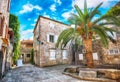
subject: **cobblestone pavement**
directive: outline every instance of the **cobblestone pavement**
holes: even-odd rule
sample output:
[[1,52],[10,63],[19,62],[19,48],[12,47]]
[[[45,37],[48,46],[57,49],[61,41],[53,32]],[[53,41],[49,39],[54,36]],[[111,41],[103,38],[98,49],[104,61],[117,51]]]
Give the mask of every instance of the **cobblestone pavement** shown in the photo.
[[19,67],[9,71],[6,75],[2,80],[1,82],[91,82],[89,81],[85,81],[76,79],[69,76],[63,75],[62,73],[63,69],[67,66],[66,65],[62,65],[49,67],[41,68],[31,65],[24,65],[26,66]]

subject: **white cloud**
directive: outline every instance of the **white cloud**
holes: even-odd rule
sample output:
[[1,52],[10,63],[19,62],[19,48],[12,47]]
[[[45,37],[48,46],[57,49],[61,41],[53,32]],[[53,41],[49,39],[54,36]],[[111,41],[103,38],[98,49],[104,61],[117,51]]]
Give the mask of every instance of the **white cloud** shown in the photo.
[[37,19],[34,19],[34,22],[37,22]]
[[32,20],[30,19],[32,18],[28,18],[28,21]]
[[20,26],[20,31],[25,30],[23,29],[27,26],[22,24]]
[[32,36],[24,35],[26,36],[21,36],[20,40],[22,41],[23,40],[33,40],[33,34],[30,35]]
[[19,11],[19,14],[28,13],[26,12],[31,12],[33,9],[42,10],[42,8],[40,6],[36,5],[35,6],[29,3],[26,4],[22,6],[24,7],[22,7],[23,9]]
[[44,11],[43,16],[49,18],[51,17],[45,13],[47,12],[45,12]]
[[50,18],[50,16],[48,15],[44,15],[45,17]]
[[31,24],[31,26],[35,26],[35,22],[34,24]]
[[50,10],[54,12],[55,10],[56,12],[56,6],[57,5],[53,4],[50,6]]
[[33,29],[29,29],[27,30],[21,31],[21,35],[28,35],[29,33],[33,33]]
[[62,18],[63,16],[66,20],[67,19],[70,17],[70,13],[72,12],[66,12],[62,14]]
[[56,4],[57,3],[60,5],[63,3],[59,0],[54,0]]
[[[114,0],[86,0],[87,2],[87,6],[88,8],[95,7],[102,2],[103,2],[102,7],[109,7],[110,4],[109,1],[116,1]],[[84,0],[74,0],[72,4],[73,7],[75,4],[78,5],[82,10],[84,7]]]
[[21,34],[21,38],[19,39],[24,40],[28,40],[26,39],[32,40],[33,34],[33,29],[27,29],[29,30],[24,30],[20,32]]

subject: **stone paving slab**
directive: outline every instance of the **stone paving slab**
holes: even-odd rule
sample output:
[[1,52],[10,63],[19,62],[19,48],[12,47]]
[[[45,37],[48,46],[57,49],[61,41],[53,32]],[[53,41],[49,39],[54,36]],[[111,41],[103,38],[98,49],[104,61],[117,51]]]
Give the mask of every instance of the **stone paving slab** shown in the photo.
[[10,70],[6,75],[0,82],[94,82],[92,81],[88,81],[80,80],[73,78],[69,76],[67,76],[63,74],[62,73],[64,69],[67,65],[62,65],[49,67],[41,68],[31,65],[27,65],[20,67]]

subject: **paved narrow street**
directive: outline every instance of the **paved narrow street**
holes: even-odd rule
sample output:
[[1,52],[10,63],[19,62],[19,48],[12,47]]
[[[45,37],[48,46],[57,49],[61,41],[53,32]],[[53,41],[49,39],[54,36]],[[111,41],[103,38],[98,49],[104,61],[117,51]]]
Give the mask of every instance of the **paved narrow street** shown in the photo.
[[2,82],[91,82],[89,81],[84,81],[73,78],[62,74],[63,69],[67,66],[63,65],[49,67],[41,68],[31,65],[27,65],[17,68],[14,69],[9,71],[6,75],[2,80]]

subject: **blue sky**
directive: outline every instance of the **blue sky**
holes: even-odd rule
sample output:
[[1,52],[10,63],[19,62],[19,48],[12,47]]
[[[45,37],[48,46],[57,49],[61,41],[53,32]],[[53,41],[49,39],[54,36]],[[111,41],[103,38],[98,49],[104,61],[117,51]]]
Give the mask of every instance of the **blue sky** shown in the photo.
[[[33,39],[33,30],[35,26],[38,16],[40,15],[53,19],[66,23],[67,23],[67,18],[70,17],[70,13],[75,13],[74,7],[73,9],[74,4],[76,4],[82,9],[83,9],[84,1],[85,0],[11,0],[10,14],[11,13],[17,15],[19,19],[20,23],[20,28],[21,40],[29,39]],[[87,0],[88,8],[94,7],[98,5],[99,3],[103,2],[103,4],[100,9],[102,13],[103,14],[118,2],[120,0]]]

